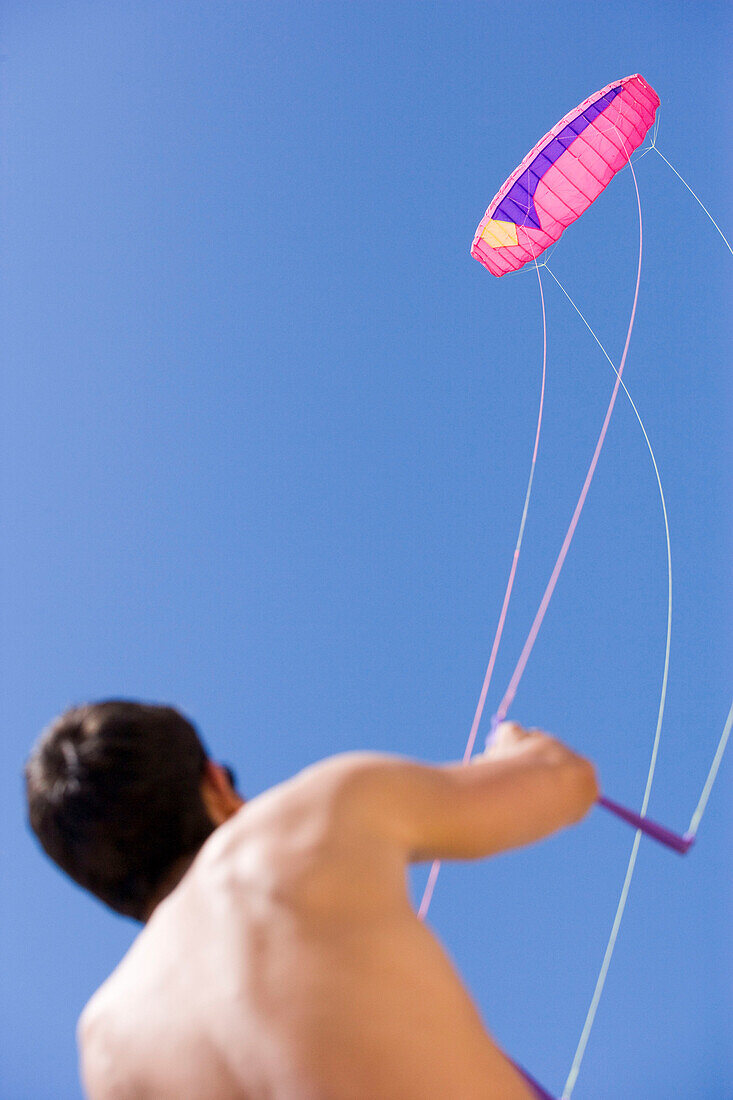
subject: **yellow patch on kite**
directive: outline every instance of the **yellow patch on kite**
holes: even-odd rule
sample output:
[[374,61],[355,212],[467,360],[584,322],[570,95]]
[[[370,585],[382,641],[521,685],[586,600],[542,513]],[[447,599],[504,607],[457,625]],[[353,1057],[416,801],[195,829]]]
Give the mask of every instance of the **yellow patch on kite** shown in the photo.
[[481,233],[481,238],[485,240],[490,246],[495,248],[518,244],[517,232],[517,228],[515,223],[508,221],[493,219],[489,219]]

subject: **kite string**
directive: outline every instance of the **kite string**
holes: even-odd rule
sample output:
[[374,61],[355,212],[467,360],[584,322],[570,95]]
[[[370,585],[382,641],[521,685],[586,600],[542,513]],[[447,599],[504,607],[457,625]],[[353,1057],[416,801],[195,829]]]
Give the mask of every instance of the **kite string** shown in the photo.
[[[607,976],[636,863],[641,835],[637,830],[610,935],[582,1032],[562,1095],[562,1100],[569,1100],[576,1081]],[[668,570],[668,625],[663,686],[654,744],[641,815],[646,813],[656,762],[666,690],[669,656],[672,584],[669,530],[665,502],[656,461],[644,425],[623,381],[624,388],[644,434],[656,473],[664,517],[667,540]],[[697,806],[693,814],[686,836],[695,837],[725,750],[733,721],[732,705]],[[655,128],[650,148],[656,151],[698,203],[731,252],[730,244],[715,220],[702,202],[682,176],[656,146],[657,128]],[[584,322],[613,368],[613,364],[595,333],[573,300],[546,263],[548,270]],[[633,175],[633,164],[628,163]]]
[[[693,814],[686,834],[695,837],[703,814],[726,747],[733,723],[733,704],[731,707],[697,806]],[[733,254],[733,248],[713,216],[699,197],[671,162],[661,152],[656,144],[658,123],[656,124],[650,148],[654,150],[668,166],[699,205],[710,221],[722,239],[729,251]]]
[[[672,575],[671,544],[668,517],[661,478],[652,445],[639,412],[623,380],[621,385],[635,414],[645,439],[654,469],[664,520],[666,541],[668,588],[666,638],[663,676],[653,748],[648,772],[641,815],[645,815],[656,767],[667,692],[671,641],[672,607]],[[608,973],[635,868],[641,835],[637,832],[630,856],[620,897],[591,1002],[586,1017],[563,1094],[563,1100],[568,1100],[576,1081]],[[551,269],[545,264],[549,273],[577,313],[591,334],[616,374],[616,369],[605,348],[585,317],[566,289]]]
[[[622,378],[634,323],[640,284],[643,249],[643,222],[640,196],[635,172],[629,155],[627,160],[635,188],[639,223],[639,245],[635,291],[626,339],[618,370],[614,367],[616,382],[587,476],[569,528],[537,615],[505,697],[507,709],[511,703],[541,624],[581,512],[607,430]],[[569,1100],[577,1078],[603,990],[625,908],[636,863],[642,832],[637,829],[611,932],[593,994],[573,1060],[562,1094],[562,1100]],[[650,794],[656,762],[666,690],[668,652],[667,648],[663,688],[654,743],[641,814],[645,814]],[[668,628],[667,641],[669,646],[671,615],[671,558],[668,558]],[[615,125],[617,136],[621,137]]]
[[[636,417],[645,440],[653,466],[657,484],[665,528],[667,571],[667,612],[665,654],[661,691],[654,742],[643,802],[640,815],[646,815],[651,787],[656,765],[665,706],[669,671],[672,622],[672,565],[670,532],[666,502],[658,466],[652,445],[640,414],[625,383],[621,379],[621,385]],[[549,273],[580,317],[618,378],[618,373],[605,348],[585,317],[566,289],[546,263],[545,265]]]
[[710,221],[731,253],[733,254],[733,248],[728,239],[706,206],[681,174],[659,149],[656,143],[660,120],[658,115],[655,124],[650,145],[637,156],[631,159],[641,160],[648,152],[653,150],[667,165],[699,205]]
[[[500,614],[482,687],[463,757],[464,765],[469,761],[473,751],[488,692],[505,623],[522,544],[532,489],[540,438],[543,415],[546,378],[547,348],[547,331],[544,293],[539,267],[535,257],[534,262],[538,280],[542,313],[543,333],[543,351],[542,372],[539,407],[531,465],[520,525]],[[417,915],[422,920],[426,917],[440,870],[440,861],[435,860],[432,865]]]
[[732,704],[707,777],[697,806],[692,816],[688,830],[688,835],[695,837],[702,817],[726,747],[733,722],[733,704]]
[[637,830],[635,836],[629,861],[611,932],[586,1018],[570,1071],[563,1090],[561,1100],[569,1100],[577,1078],[603,990],[613,954],[633,875],[642,834],[641,830]]
[[512,703],[547,610],[581,514],[607,432],[610,420],[620,386],[634,324],[639,292],[643,246],[643,235],[641,205],[637,182],[629,160],[636,192],[639,220],[639,249],[635,290],[628,330],[615,384],[596,446],[576,507],[536,615],[505,694],[495,715],[495,725],[504,719]]

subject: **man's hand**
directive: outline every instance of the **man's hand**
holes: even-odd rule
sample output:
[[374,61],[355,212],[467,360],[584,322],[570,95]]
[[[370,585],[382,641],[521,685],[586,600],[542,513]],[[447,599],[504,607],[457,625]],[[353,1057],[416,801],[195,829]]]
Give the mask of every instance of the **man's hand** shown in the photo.
[[[553,736],[537,728],[526,729],[516,722],[504,721],[498,725],[483,755],[483,759],[498,760],[530,754],[541,755],[548,759],[552,758],[556,761],[563,759],[591,767],[590,763]],[[599,791],[595,789],[596,799]]]
[[504,721],[498,725],[492,738],[488,740],[484,756],[488,758],[498,759],[534,749],[540,744],[553,739],[547,734],[535,728],[527,730],[517,723],[510,721]]

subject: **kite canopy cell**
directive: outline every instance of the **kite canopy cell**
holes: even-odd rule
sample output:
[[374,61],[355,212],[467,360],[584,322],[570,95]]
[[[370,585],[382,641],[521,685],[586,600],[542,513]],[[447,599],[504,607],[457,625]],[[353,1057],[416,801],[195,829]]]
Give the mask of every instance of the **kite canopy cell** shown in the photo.
[[620,169],[625,166],[653,123],[660,100],[656,93],[638,73],[610,84],[587,99],[567,115],[537,144],[500,188],[478,226],[471,250],[471,255],[497,276],[515,271],[536,258],[560,237],[564,230],[586,210]]

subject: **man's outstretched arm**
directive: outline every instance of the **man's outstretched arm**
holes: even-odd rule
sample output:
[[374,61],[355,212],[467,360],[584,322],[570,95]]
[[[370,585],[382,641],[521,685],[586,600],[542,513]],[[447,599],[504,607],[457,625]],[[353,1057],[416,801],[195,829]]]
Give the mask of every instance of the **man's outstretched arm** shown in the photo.
[[349,791],[349,800],[367,827],[402,847],[410,861],[479,858],[531,843],[583,818],[599,795],[593,765],[557,740],[538,730],[526,731],[514,723],[501,724],[492,748],[469,763],[431,766],[397,758],[360,756],[352,757],[353,775],[345,786]]

